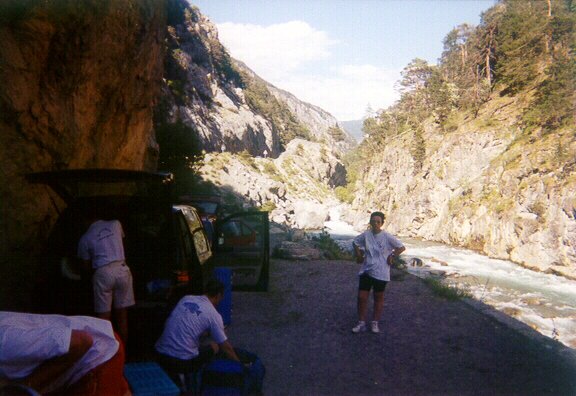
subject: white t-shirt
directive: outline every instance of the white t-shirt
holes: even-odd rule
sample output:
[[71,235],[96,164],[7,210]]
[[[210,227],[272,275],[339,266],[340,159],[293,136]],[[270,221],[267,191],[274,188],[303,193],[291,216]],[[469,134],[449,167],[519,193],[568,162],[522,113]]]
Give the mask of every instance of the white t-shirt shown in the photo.
[[162,334],[156,343],[155,347],[158,352],[178,359],[187,360],[195,358],[199,353],[199,341],[200,337],[205,331],[209,331],[212,338],[215,342],[219,344],[227,340],[225,332],[222,318],[207,296],[195,296],[189,295],[182,298],[178,303],[167,320]]
[[370,230],[368,230],[359,235],[354,239],[353,243],[365,252],[365,258],[361,268],[359,274],[365,273],[373,278],[384,281],[390,281],[390,267],[387,263],[388,256],[392,253],[393,249],[402,247],[403,245],[399,240],[392,235],[384,231],[380,231],[377,235]]
[[69,349],[72,330],[80,330],[88,332],[93,337],[93,345],[79,362],[61,376],[55,379],[47,391],[53,391],[65,385],[73,384],[81,378],[89,371],[112,358],[119,349],[119,343],[115,338],[111,323],[105,320],[91,317],[79,316],[45,315],[0,311],[0,376],[13,380],[17,380],[27,377],[44,361],[67,353]]
[[80,239],[78,246],[78,257],[84,260],[91,260],[94,269],[104,266],[112,262],[125,260],[124,249],[122,239],[124,235],[121,223],[117,220],[106,221],[102,220],[98,220],[91,224],[87,231]]

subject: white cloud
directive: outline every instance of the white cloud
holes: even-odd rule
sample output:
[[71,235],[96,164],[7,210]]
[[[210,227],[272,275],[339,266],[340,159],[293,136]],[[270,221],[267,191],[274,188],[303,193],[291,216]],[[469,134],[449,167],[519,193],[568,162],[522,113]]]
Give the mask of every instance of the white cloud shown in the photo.
[[298,21],[291,21],[286,23],[267,26],[248,24],[224,23],[218,25],[219,36],[220,40],[229,50],[234,57],[241,60],[265,79],[277,79],[285,77],[307,63],[325,59],[331,56],[329,48],[338,42],[328,38],[326,33],[312,28],[306,22]]
[[[334,63],[336,57],[332,56],[331,51],[339,42],[328,37],[327,33],[316,30],[303,21],[292,21],[286,23],[267,26],[227,23],[219,24],[218,28],[220,40],[228,49],[233,57],[243,61],[261,77],[278,87],[292,93],[302,100],[318,106],[329,112],[342,121],[362,118],[365,114],[368,104],[374,109],[389,107],[395,100],[394,82],[400,77],[399,71],[390,71],[371,65],[339,65]],[[331,61],[330,66],[326,69],[326,60]]]
[[399,76],[399,72],[386,70],[370,65],[343,65],[334,70],[330,75],[295,75],[278,86],[294,94],[300,99],[318,106],[331,113],[340,121],[359,119],[364,118],[368,105],[375,110],[388,107],[398,98],[393,86]]

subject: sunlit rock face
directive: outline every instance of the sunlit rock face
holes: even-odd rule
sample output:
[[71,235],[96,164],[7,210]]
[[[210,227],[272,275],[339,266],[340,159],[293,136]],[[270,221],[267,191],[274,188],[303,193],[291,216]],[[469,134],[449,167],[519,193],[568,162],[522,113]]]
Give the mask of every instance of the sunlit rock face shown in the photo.
[[2,266],[0,305],[6,308],[18,303],[14,288],[23,293],[33,272],[29,253],[43,240],[54,221],[59,199],[42,187],[28,185],[24,178],[25,173],[72,168],[97,168],[154,169],[158,151],[152,128],[152,110],[162,76],[165,15],[164,2],[151,0],[133,1],[63,0],[59,1],[9,1],[0,6],[0,144],[2,179],[0,186],[2,205]]
[[[346,213],[345,218],[360,229],[367,223],[368,211],[381,210],[387,214],[385,228],[396,234],[436,241],[470,248],[494,258],[510,260],[529,268],[576,279],[576,226],[575,169],[574,162],[576,147],[569,129],[561,130],[528,144],[514,144],[516,126],[502,124],[498,128],[482,126],[482,117],[488,118],[491,113],[480,112],[478,119],[462,125],[454,133],[442,134],[432,125],[427,125],[426,134],[427,155],[421,170],[416,172],[410,150],[412,142],[409,136],[400,137],[377,153],[370,165],[363,172],[352,211]],[[560,141],[565,142],[566,158],[561,166],[557,166],[554,157]],[[506,120],[515,120],[513,112]]]
[[[262,79],[246,65],[230,56],[219,40],[216,26],[195,7],[181,0],[174,0],[168,14],[166,70],[161,105],[157,110],[157,120],[165,124],[183,126],[197,138],[202,148],[208,152],[228,152],[237,153],[245,151],[253,156],[266,156],[277,158],[285,149],[292,137],[283,137],[283,132],[300,128],[306,131],[309,139],[318,142],[324,142],[331,150],[340,155],[354,146],[354,139],[339,128],[337,120],[330,114],[316,106],[303,102],[288,92],[278,89]],[[277,102],[275,106],[268,106],[271,102]]]
[[245,97],[240,76],[232,65],[233,61],[219,41],[216,27],[210,20],[200,13],[197,8],[182,0],[173,0],[168,11],[164,84],[157,112],[157,123],[170,126],[179,125],[187,130],[191,139],[195,137],[202,149],[208,152],[240,152],[245,151],[253,155],[265,155],[276,156],[282,151],[278,134],[265,114],[260,114],[250,107]]
[[277,159],[257,157],[248,160],[225,153],[213,153],[207,154],[199,171],[203,179],[218,187],[223,196],[233,194],[251,206],[264,208],[270,212],[270,219],[277,223],[304,230],[319,230],[329,218],[329,208],[339,204],[330,187],[337,187],[343,185],[346,179],[346,171],[334,154],[324,144],[311,142],[301,139],[294,139],[287,145],[286,150]]
[[273,85],[262,79],[241,62],[237,61],[237,66],[253,78],[265,85],[274,97],[285,105],[298,121],[305,125],[310,135],[310,139],[318,142],[322,142],[334,153],[340,156],[354,148],[356,144],[354,138],[342,129],[336,118],[326,111],[319,107],[301,100],[294,95]]

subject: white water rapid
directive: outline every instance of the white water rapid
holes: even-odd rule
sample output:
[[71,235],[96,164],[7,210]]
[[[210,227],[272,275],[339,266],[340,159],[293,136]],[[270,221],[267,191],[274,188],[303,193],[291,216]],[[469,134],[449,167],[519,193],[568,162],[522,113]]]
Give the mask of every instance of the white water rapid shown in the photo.
[[[424,265],[420,267],[408,267],[409,272],[422,277],[428,276],[430,272],[443,273],[451,283],[466,290],[475,298],[529,325],[544,335],[555,339],[567,346],[576,349],[576,282],[559,276],[532,271],[521,267],[509,261],[493,259],[462,248],[457,248],[437,243],[401,238],[407,249],[403,257],[407,262],[414,257],[420,258]],[[343,247],[351,250],[351,239],[359,233],[353,227],[339,220],[338,208],[331,210],[331,220],[325,223],[326,230]]]

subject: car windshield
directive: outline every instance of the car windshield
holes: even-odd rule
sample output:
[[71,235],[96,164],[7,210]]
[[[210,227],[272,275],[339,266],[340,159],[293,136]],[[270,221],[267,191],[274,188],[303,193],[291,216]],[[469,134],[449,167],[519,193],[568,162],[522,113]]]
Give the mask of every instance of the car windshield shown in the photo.
[[218,208],[218,203],[201,201],[203,202],[195,201],[194,200],[193,205],[193,206],[197,207],[201,212],[209,214],[215,214]]

